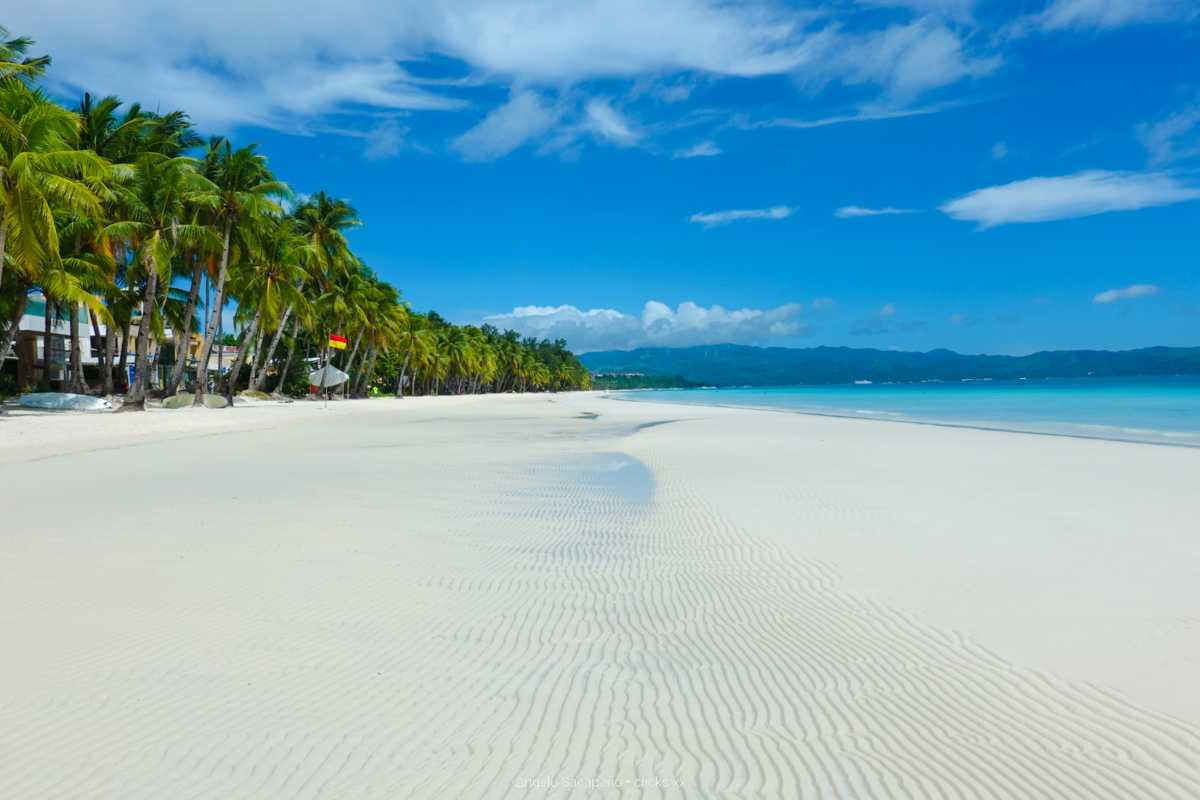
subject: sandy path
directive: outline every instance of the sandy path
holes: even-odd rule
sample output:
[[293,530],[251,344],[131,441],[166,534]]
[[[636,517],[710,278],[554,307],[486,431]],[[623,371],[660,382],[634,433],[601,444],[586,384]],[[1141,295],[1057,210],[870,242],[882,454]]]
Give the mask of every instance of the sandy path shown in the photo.
[[[1200,795],[1200,730],[1115,689],[1022,664],[884,600],[860,541],[842,550],[786,531],[820,530],[821,505],[854,515],[848,501],[878,463],[864,428],[842,430],[842,473],[768,515],[780,479],[753,462],[793,469],[779,452],[749,456],[743,436],[784,439],[829,433],[802,418],[629,404],[577,396],[496,398],[470,404],[445,403],[67,455],[4,465],[5,521],[0,536],[0,779],[0,797],[344,798],[505,797],[971,797],[1190,798]],[[563,776],[625,781],[620,789],[565,788]],[[556,789],[520,787],[520,778],[559,778]],[[896,498],[880,489],[866,517]],[[631,786],[653,775],[683,786]],[[722,429],[734,436],[733,449],[713,444]],[[919,427],[903,446],[930,445]]]

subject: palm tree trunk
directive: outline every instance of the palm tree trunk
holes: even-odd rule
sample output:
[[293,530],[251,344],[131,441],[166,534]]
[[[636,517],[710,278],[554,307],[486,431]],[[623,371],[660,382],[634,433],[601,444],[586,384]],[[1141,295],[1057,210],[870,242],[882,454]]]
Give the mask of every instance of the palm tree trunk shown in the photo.
[[68,391],[76,393],[85,393],[87,388],[83,378],[80,327],[78,317],[79,308],[76,306],[72,308],[70,332],[71,352],[71,377]]
[[38,388],[40,392],[48,392],[50,388],[50,345],[52,328],[51,315],[52,304],[48,296],[43,291],[44,303],[44,330],[42,354],[42,370],[38,382]]
[[[345,371],[349,374],[353,366],[363,335],[365,329],[360,330],[356,338],[354,346],[346,363]],[[342,385],[342,391],[343,397],[348,396],[352,387],[350,380]]]
[[298,316],[293,320],[293,327],[291,336],[291,340],[286,357],[279,372],[279,380],[272,394],[277,397],[282,397],[284,387],[290,367],[290,365],[295,349],[295,342],[298,332],[299,319]]
[[[8,230],[8,223],[6,218],[0,221],[0,281],[2,281],[3,273],[4,258],[6,247],[6,242]],[[0,206],[0,214],[5,210]],[[5,349],[5,354],[8,352]]]
[[[262,362],[257,380],[252,388],[260,391],[265,384],[267,369],[273,358],[283,330],[294,308],[294,303],[289,303],[280,319],[274,335],[266,358]],[[306,282],[306,278],[302,278],[297,286],[297,291],[302,292]]]
[[255,340],[254,348],[250,356],[251,372],[251,378],[248,384],[248,389],[253,389],[257,372],[260,368],[260,364],[263,360],[262,355],[261,346],[264,333],[264,329],[260,326]]
[[168,384],[165,388],[164,397],[169,397],[175,394],[181,382],[187,366],[187,356],[190,344],[191,328],[198,301],[198,295],[203,273],[203,262],[198,252],[190,252],[190,256],[195,262],[189,296],[184,315],[183,327],[177,334],[175,346],[176,356],[176,361]]
[[120,347],[120,354],[118,367],[122,382],[126,388],[126,392],[130,391],[127,376],[128,344],[132,322],[131,320],[123,326]]
[[117,337],[117,327],[115,321],[111,324],[106,323],[104,336],[105,354],[105,366],[102,385],[102,391],[105,396],[111,396],[115,394],[114,379],[114,362],[117,357],[118,342]]
[[399,371],[396,395],[397,399],[403,399],[404,395],[404,382],[407,366],[412,354],[411,348],[406,354],[401,370]]
[[[91,341],[97,341],[100,334],[100,329],[98,319],[94,311],[89,307],[88,312],[91,325],[91,330],[94,331],[94,337],[89,337]],[[105,365],[104,350],[97,348],[92,348],[93,353],[96,357],[98,370],[98,379],[102,382],[103,370]],[[101,390],[102,383],[98,382],[97,387],[88,389],[88,393]]]
[[237,383],[241,368],[249,351],[251,342],[255,337],[262,313],[262,306],[258,307],[250,327],[243,336],[243,340],[234,363],[225,375],[221,388],[221,393],[231,400],[236,390]]
[[[0,365],[7,358],[7,354],[19,332],[20,322],[23,317],[27,303],[27,289],[23,289],[20,293],[6,332],[3,346],[0,350]],[[20,361],[24,343],[19,343],[17,352]]]
[[373,367],[377,348],[371,347],[364,354],[363,362],[366,366],[361,370],[355,382],[354,388],[352,392],[352,397],[364,397],[369,377],[369,372]]
[[142,312],[136,344],[134,375],[133,384],[127,392],[123,404],[117,411],[144,411],[145,391],[145,384],[147,377],[149,338],[153,309],[156,295],[158,273],[153,262],[152,250],[147,250],[146,255],[147,280],[143,295]]
[[213,345],[221,317],[223,302],[223,294],[226,280],[233,219],[227,216],[224,238],[222,256],[218,277],[215,299],[211,312],[210,319],[200,351],[195,392],[194,405],[201,405],[203,396],[207,388],[207,378],[209,354]]

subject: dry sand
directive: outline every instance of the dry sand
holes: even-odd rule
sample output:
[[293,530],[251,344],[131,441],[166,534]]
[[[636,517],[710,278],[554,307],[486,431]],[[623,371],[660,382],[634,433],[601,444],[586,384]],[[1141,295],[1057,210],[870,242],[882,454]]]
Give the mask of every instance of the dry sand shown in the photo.
[[[208,413],[0,418],[4,508],[0,530],[0,798],[929,798],[1194,798],[1200,796],[1200,553],[1199,450],[616,400],[592,394],[349,402],[322,414],[306,404]],[[563,779],[622,782],[622,787],[569,787]],[[522,781],[551,778],[549,789]]]

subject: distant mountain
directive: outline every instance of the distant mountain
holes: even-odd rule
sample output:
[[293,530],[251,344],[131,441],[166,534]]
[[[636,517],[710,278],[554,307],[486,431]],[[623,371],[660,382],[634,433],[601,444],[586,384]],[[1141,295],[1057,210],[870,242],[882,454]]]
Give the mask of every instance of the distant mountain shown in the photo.
[[1180,348],[1156,347],[1125,351],[1044,351],[1025,356],[962,355],[942,348],[924,353],[838,347],[795,348],[761,347],[726,344],[685,348],[641,348],[630,351],[609,351],[581,354],[580,361],[592,372],[628,373],[636,372],[648,375],[677,375],[691,381],[718,386],[755,385],[759,386],[850,383],[861,380],[876,382],[904,382],[935,380],[1043,378],[1145,376],[1200,374],[1200,347]]

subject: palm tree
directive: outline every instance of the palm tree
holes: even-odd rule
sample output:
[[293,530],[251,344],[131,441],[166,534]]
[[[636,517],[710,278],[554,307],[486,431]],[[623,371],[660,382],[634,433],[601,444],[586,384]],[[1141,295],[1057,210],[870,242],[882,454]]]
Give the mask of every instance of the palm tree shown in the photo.
[[47,56],[32,58],[24,57],[35,41],[26,37],[8,38],[12,34],[0,25],[0,80],[9,81],[14,80],[31,81],[41,76],[50,65],[51,59]]
[[285,183],[277,181],[267,168],[265,158],[257,153],[257,143],[234,151],[228,141],[213,141],[210,147],[209,159],[213,166],[211,177],[212,195],[204,201],[211,204],[219,223],[223,223],[223,236],[215,296],[210,318],[200,351],[195,392],[195,404],[199,405],[206,390],[209,353],[215,339],[223,307],[232,235],[235,229],[243,220],[252,219],[266,213],[280,213],[280,208],[271,198],[287,198],[292,195]]
[[[108,166],[93,154],[72,149],[68,141],[78,128],[77,118],[70,112],[56,105],[39,91],[25,86],[22,82],[9,80],[0,84],[0,281],[6,263],[11,262],[28,279],[45,264],[58,262],[60,251],[55,210],[80,211],[90,214],[99,213],[99,202],[94,190],[108,173]],[[17,332],[17,324],[9,324],[1,352],[6,354]],[[18,323],[24,310],[23,296],[12,318]]]
[[196,171],[197,160],[181,157],[170,158],[154,153],[144,153],[133,163],[131,184],[119,188],[121,214],[125,219],[108,225],[103,234],[110,239],[119,238],[133,244],[137,258],[130,266],[143,268],[145,278],[135,357],[134,384],[127,393],[121,410],[143,410],[149,338],[156,305],[159,276],[169,276],[171,261],[181,245],[213,245],[213,235],[207,228],[185,221],[187,203],[216,204],[217,187]]
[[[254,346],[254,353],[261,363],[261,331],[277,322],[285,306],[289,308],[305,301],[297,287],[304,260],[312,258],[312,247],[308,240],[295,232],[295,224],[293,219],[264,216],[257,220],[249,237],[250,261],[238,267],[230,281],[231,291],[239,300],[239,314],[252,317],[233,367],[225,376],[222,392],[227,396],[232,396],[243,364],[256,334],[259,340]],[[254,386],[253,373],[250,385]]]

